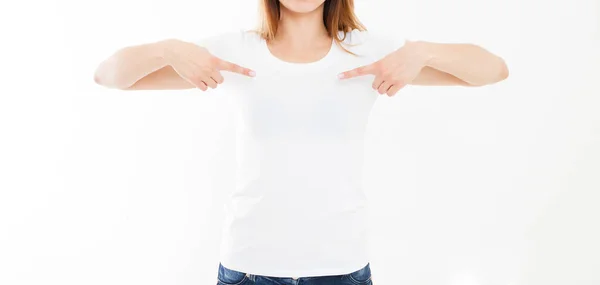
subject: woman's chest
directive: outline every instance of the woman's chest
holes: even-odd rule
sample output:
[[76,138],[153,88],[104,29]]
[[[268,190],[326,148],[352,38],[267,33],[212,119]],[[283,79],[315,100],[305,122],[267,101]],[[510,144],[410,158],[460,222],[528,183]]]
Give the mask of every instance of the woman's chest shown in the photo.
[[378,95],[371,87],[372,76],[359,77],[341,81],[337,76],[339,73],[358,66],[359,62],[354,64],[350,63],[343,65],[339,64],[320,69],[300,69],[296,70],[274,66],[263,66],[255,65],[256,76],[252,78],[240,76],[229,76],[223,85],[228,84],[225,91],[230,99],[243,127],[256,135],[267,136],[274,136],[288,134],[295,134],[303,136],[350,137],[362,135],[371,109]]

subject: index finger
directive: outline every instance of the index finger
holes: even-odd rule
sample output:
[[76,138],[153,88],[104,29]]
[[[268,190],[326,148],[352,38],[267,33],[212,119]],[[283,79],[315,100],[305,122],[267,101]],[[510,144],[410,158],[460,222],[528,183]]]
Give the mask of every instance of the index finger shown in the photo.
[[368,65],[360,66],[360,67],[347,71],[341,73],[337,76],[341,79],[347,79],[359,76],[363,76],[369,74],[374,74],[375,69],[375,65],[374,64],[370,64]]
[[241,66],[231,62],[222,59],[218,59],[217,66],[218,69],[232,72],[247,76],[253,77],[256,73],[250,69]]

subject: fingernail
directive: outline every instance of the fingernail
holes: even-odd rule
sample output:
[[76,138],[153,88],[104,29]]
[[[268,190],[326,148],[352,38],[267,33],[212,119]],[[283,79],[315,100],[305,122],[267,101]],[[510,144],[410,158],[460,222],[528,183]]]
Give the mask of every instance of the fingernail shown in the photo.
[[339,73],[337,77],[340,79],[344,78],[344,74],[342,73],[340,73],[340,75]]
[[255,71],[249,71],[249,75],[253,77],[256,75]]

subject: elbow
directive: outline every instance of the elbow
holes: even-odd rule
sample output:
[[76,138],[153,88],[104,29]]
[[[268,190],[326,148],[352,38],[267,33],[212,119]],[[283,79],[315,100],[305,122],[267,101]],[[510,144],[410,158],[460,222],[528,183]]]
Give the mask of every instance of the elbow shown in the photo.
[[498,81],[502,81],[508,78],[509,76],[509,72],[508,67],[503,59],[500,58],[499,71],[498,77]]
[[124,89],[128,87],[124,82],[120,82],[119,78],[121,77],[117,68],[118,64],[115,63],[116,59],[114,58],[109,58],[101,63],[97,68],[94,73],[93,78],[94,83],[101,86],[114,89]]
[[106,80],[104,76],[101,72],[100,69],[97,69],[94,74],[93,81],[94,79],[94,83],[95,83],[98,85],[105,86],[106,82]]
[[[112,59],[108,59],[99,64],[99,65],[96,69],[93,76],[94,83],[101,86],[105,87],[109,87],[109,88],[114,85],[111,79],[116,77],[114,75],[115,71],[111,69],[114,69],[109,66]],[[113,74],[112,76],[110,75]]]

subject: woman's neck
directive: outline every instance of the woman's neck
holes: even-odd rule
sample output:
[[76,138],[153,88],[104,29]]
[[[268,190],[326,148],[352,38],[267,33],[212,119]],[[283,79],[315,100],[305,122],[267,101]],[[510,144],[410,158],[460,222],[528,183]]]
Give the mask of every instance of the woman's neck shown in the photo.
[[330,40],[323,22],[323,16],[324,4],[310,13],[298,13],[288,10],[281,4],[281,17],[277,33],[274,40],[278,42],[283,41],[287,42],[293,46],[305,46],[317,43],[326,42]]

